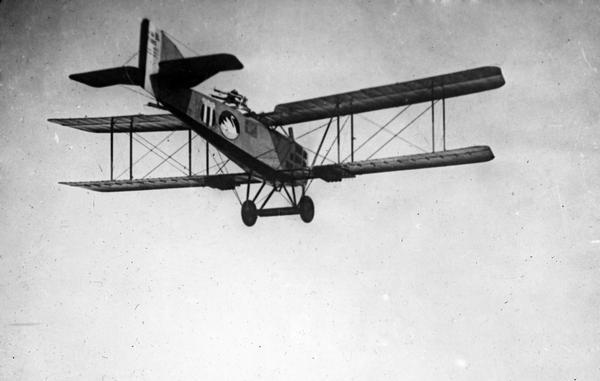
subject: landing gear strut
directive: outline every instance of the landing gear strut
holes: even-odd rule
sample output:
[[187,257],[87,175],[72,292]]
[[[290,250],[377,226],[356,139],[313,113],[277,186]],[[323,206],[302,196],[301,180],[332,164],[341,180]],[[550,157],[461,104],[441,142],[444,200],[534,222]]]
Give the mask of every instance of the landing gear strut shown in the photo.
[[[263,217],[289,215],[297,214],[306,223],[310,223],[314,217],[314,203],[310,197],[304,195],[305,189],[304,184],[302,187],[302,196],[297,201],[294,185],[291,186],[291,195],[288,191],[285,185],[274,186],[260,207],[258,209],[255,203],[256,200],[266,184],[265,181],[255,195],[254,198],[250,199],[250,181],[246,194],[246,201],[242,204],[241,213],[242,220],[245,225],[251,227],[256,223],[258,216]],[[265,208],[266,203],[267,204],[274,192],[281,192],[284,189],[286,198],[290,202],[291,206],[285,207]]]

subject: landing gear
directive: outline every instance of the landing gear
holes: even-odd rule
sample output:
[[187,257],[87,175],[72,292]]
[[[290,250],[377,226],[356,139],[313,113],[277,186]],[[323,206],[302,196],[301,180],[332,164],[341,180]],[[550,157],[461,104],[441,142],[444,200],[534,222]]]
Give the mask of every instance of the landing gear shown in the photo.
[[313,220],[314,216],[314,204],[312,200],[309,196],[302,196],[299,201],[297,207],[301,218],[305,223],[309,223]]
[[251,200],[247,200],[242,204],[241,213],[242,219],[245,225],[249,227],[253,226],[256,223],[258,215],[257,210],[255,203]]
[[[250,196],[250,179],[246,193],[246,201],[242,203],[241,214],[242,220],[245,225],[251,227],[256,223],[258,217],[282,216],[287,215],[300,215],[301,219],[306,223],[310,223],[314,217],[314,204],[311,198],[305,195],[305,185],[300,185],[302,188],[302,195],[298,201],[296,197],[295,184],[289,185],[282,184],[274,185],[271,191],[265,198],[260,207],[257,207],[255,203],[258,197],[267,184],[265,181],[252,199]],[[290,206],[282,207],[265,208],[271,197],[276,192],[281,193],[285,199],[289,201]],[[288,191],[287,187],[290,187],[291,193]]]

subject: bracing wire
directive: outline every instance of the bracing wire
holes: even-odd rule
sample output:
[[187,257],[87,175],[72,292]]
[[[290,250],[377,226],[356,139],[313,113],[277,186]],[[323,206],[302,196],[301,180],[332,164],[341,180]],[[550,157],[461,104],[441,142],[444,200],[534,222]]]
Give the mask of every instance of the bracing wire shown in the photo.
[[[132,163],[132,166],[138,163],[145,157],[149,154],[150,154],[153,149],[149,149],[149,150],[139,157],[136,161]],[[159,142],[156,146],[160,145],[162,143],[175,133],[175,131],[173,131]],[[118,179],[119,178],[126,173],[129,169],[127,168],[119,174],[116,178]],[[137,138],[136,141],[138,141]]]
[[[149,145],[157,150],[158,154],[156,151],[155,154],[163,159],[166,157],[168,157],[168,153],[162,150],[159,146],[163,141],[164,143],[164,139],[159,142],[159,144],[155,145],[151,142],[140,135],[138,135],[139,138],[143,140]],[[170,161],[171,160],[177,164],[185,170],[189,168],[174,158],[170,158]],[[165,156],[160,156],[158,153],[159,153],[161,154]],[[139,142],[140,141],[136,139],[136,141],[138,141]]]
[[[430,110],[432,106],[431,105],[428,107],[409,122],[406,126],[401,129],[388,140],[367,158],[367,160],[371,159],[374,155],[380,151],[390,142],[409,127],[417,120],[428,111]],[[433,104],[437,103],[437,101],[436,100]]]
[[[335,143],[339,138],[339,136],[337,136],[332,142],[327,151],[325,155],[325,156],[321,162],[321,166],[325,160],[328,156]],[[347,116],[340,129],[340,134],[342,133],[345,127],[348,120],[349,120],[349,116]],[[332,161],[335,163],[335,161],[331,160]]]
[[[189,143],[187,142],[186,142],[170,155],[165,159],[162,161],[151,170],[145,175],[141,178],[145,178],[155,171],[155,170],[163,164],[187,145]],[[191,140],[193,141],[198,135],[194,135],[194,136]]]
[[[386,127],[390,124],[402,114],[407,110],[409,109],[410,105],[407,105],[385,124],[361,144],[360,144],[358,148],[354,150],[354,154],[355,153],[359,150],[372,139],[382,131]],[[347,157],[342,160],[342,162],[347,160],[351,155],[348,155]]]
[[[187,167],[180,163],[176,160],[173,158],[169,158],[167,154],[163,154],[166,156],[163,156],[157,152],[152,150],[152,145],[150,144],[149,143],[150,147],[144,142],[140,140],[136,137],[134,137],[134,140],[139,144],[148,150],[147,152],[151,152],[158,156],[161,159],[165,160],[164,164],[167,164],[174,168],[185,175],[187,175],[186,171]],[[175,164],[177,164],[181,166],[181,167],[176,166]]]
[[[423,152],[425,153],[429,152],[418,145],[401,136],[397,136],[395,137],[406,143],[412,147],[418,149]],[[377,127],[381,127],[382,126],[372,120],[362,115],[358,115],[364,120],[365,120],[373,125]],[[391,131],[387,129],[384,130],[390,135],[394,135],[394,132]]]

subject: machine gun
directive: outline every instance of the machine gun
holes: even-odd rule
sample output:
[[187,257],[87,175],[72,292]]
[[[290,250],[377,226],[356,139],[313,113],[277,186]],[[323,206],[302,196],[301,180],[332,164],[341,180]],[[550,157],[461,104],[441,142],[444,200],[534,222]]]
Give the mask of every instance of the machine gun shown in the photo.
[[250,108],[247,105],[247,98],[234,89],[228,92],[224,91],[214,88],[213,90],[215,93],[211,95],[217,99],[222,100],[226,104],[233,106],[246,112],[251,112]]

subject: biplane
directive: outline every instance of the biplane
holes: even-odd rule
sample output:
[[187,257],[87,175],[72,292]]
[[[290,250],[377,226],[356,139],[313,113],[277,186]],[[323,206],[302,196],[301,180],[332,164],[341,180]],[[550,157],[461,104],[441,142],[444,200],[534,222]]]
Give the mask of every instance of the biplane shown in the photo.
[[[72,80],[97,88],[116,85],[130,85],[142,87],[156,102],[148,104],[168,112],[160,114],[53,119],[49,122],[94,133],[110,134],[110,179],[99,181],[65,182],[60,183],[101,192],[116,192],[191,187],[209,187],[221,190],[234,190],[240,202],[243,224],[253,226],[259,217],[290,215],[299,215],[304,223],[312,222],[314,215],[314,203],[307,193],[310,183],[316,179],[328,182],[337,182],[360,175],[385,172],[476,163],[492,160],[494,156],[489,146],[472,146],[455,149],[446,149],[445,125],[445,99],[502,87],[505,82],[500,68],[488,66],[420,79],[276,105],[272,112],[255,113],[247,105],[247,98],[236,91],[215,90],[214,94],[207,95],[191,89],[220,72],[243,69],[242,63],[232,54],[214,54],[185,58],[171,36],[144,19],[141,24],[138,66],[123,66],[69,75]],[[410,106],[416,104],[431,104],[420,116],[431,109],[431,151],[416,154],[355,160],[355,149],[354,115],[382,109],[401,108],[395,119]],[[185,175],[173,177],[133,177],[132,139],[137,133],[188,131],[189,161]],[[129,134],[129,178],[117,179],[113,172],[113,138],[118,133]],[[314,151],[299,143],[291,127],[286,131],[286,126],[319,120],[326,122],[317,129],[324,129],[320,143]],[[192,133],[206,141],[206,168],[196,173],[192,171],[191,147]],[[242,169],[236,172],[225,171],[222,163],[209,167],[210,146]],[[340,118],[350,119],[350,154],[343,159],[340,155],[340,132],[347,124],[340,125]],[[442,102],[443,148],[436,150],[435,135],[434,104]],[[334,136],[333,144],[337,144],[337,160],[328,159],[327,164],[322,153],[325,139],[331,129]],[[286,201],[287,206],[267,207],[274,192],[279,192]],[[246,187],[244,200],[237,194],[236,187]],[[407,126],[392,135],[385,145],[405,130]],[[251,184],[259,184],[258,189],[251,193]],[[377,130],[377,134],[386,128],[389,122]]]

